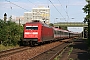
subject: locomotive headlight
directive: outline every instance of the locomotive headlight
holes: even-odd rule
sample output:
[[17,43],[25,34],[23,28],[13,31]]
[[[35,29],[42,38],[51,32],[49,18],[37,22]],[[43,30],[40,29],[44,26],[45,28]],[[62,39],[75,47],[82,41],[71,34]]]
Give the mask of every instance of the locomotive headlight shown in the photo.
[[38,32],[34,32],[31,34],[38,34]]
[[25,32],[25,34],[31,34],[29,32]]

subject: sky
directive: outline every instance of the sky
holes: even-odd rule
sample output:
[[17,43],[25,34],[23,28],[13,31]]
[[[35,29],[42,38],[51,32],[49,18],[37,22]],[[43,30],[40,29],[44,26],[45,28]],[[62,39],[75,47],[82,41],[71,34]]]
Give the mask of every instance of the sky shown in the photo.
[[[23,16],[25,11],[26,12],[33,10],[31,9],[34,8],[41,6],[46,7],[48,7],[49,5],[50,11],[50,23],[65,22],[83,22],[85,15],[86,15],[82,9],[87,3],[85,0],[0,0],[0,19],[4,19],[3,18],[4,13],[7,13],[7,17],[10,17],[11,15],[16,17],[17,16]],[[80,28],[76,28],[80,30],[81,29],[82,30],[81,26]],[[74,28],[70,30],[77,29],[73,27]],[[69,29],[72,27],[68,28]],[[56,19],[57,18],[59,19]]]

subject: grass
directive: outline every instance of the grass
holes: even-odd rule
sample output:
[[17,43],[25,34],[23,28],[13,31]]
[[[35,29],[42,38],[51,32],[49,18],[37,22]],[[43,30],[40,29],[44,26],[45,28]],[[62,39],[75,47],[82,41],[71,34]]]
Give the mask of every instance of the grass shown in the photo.
[[73,47],[71,47],[71,49],[69,50],[68,57],[70,55],[73,49]]
[[73,60],[73,58],[69,58],[69,60]]
[[0,51],[1,51],[14,48],[16,47],[20,47],[18,45],[16,46],[5,46],[1,44],[0,47]]
[[59,59],[63,56],[62,55],[64,52],[68,47],[66,47],[66,48],[62,50],[62,51],[59,55],[54,58],[54,60],[61,60]]

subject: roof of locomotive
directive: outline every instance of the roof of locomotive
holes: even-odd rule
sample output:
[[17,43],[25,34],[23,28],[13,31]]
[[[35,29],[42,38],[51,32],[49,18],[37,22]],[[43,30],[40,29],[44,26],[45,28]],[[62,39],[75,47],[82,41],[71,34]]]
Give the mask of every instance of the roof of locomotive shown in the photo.
[[43,22],[36,20],[31,21],[33,22],[28,22],[25,24],[41,24],[43,26],[51,28],[50,26],[44,23],[41,23]]

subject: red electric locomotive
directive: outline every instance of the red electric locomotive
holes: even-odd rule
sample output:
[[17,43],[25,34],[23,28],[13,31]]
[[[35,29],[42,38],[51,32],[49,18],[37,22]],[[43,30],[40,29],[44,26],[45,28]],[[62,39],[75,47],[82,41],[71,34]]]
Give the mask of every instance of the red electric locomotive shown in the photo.
[[39,43],[47,41],[52,40],[54,36],[53,28],[48,26],[48,25],[45,24],[40,22],[41,21],[32,21],[34,22],[26,23],[24,26],[24,39],[23,40],[24,44],[28,44],[32,46],[36,44],[37,43]]

